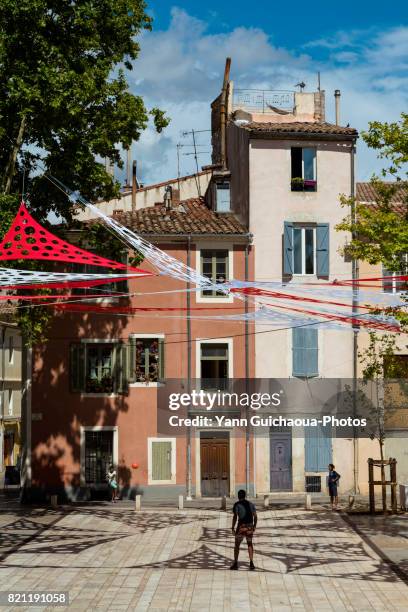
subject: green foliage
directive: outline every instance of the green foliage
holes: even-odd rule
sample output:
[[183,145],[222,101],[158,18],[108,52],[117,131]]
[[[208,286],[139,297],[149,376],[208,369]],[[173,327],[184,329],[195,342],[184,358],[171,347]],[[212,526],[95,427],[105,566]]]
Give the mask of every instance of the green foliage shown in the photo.
[[[383,169],[382,173],[384,177],[388,173],[394,176],[398,174],[408,162],[408,113],[401,113],[401,121],[392,123],[370,122],[368,131],[361,134],[369,147],[379,151],[379,157],[387,159],[390,163],[388,167]],[[405,169],[405,176],[408,172]]]
[[[2,85],[0,96],[0,181],[5,192],[20,189],[22,167],[26,167],[27,186],[38,213],[45,218],[50,209],[69,220],[71,213],[66,196],[53,186],[41,174],[32,172],[39,157],[43,167],[74,191],[79,190],[86,199],[111,198],[118,195],[119,186],[96,159],[107,159],[121,167],[118,144],[127,148],[147,126],[150,112],[157,130],[161,131],[168,123],[164,112],[156,108],[147,111],[142,98],[129,92],[124,72],[139,53],[138,35],[142,30],[151,28],[151,18],[146,14],[144,0],[111,0],[63,2],[56,0],[3,0],[0,6],[0,78]],[[12,161],[17,150],[17,164]],[[14,181],[7,186],[11,175]]]
[[[1,234],[5,233],[17,209],[20,197],[15,195],[20,191],[24,175],[25,191],[39,221],[45,222],[51,210],[70,223],[73,217],[73,207],[66,195],[44,176],[43,172],[50,174],[88,200],[109,199],[119,195],[119,184],[106,172],[103,159],[122,167],[119,151],[137,141],[151,119],[160,133],[169,122],[164,112],[157,108],[147,109],[142,98],[130,92],[125,75],[140,51],[137,38],[143,30],[151,30],[152,21],[145,11],[146,6],[143,0],[109,0],[64,2],[57,0],[2,0],[0,6],[0,180],[0,212]],[[52,311],[45,307],[33,306],[28,308],[19,308],[17,316],[28,343],[43,342]],[[87,237],[96,252],[114,259],[118,245],[100,229],[91,229]],[[11,262],[13,266],[39,270],[44,268],[41,263],[25,261]]]

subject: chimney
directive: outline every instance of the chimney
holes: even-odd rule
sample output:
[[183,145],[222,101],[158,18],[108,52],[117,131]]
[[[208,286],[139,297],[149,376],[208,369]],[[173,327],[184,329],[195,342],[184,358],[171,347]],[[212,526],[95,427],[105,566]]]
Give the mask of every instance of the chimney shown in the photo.
[[171,185],[167,185],[165,188],[164,195],[164,203],[166,210],[168,210],[172,208],[172,200],[173,198],[172,193],[172,189]]
[[137,183],[136,174],[137,164],[136,160],[133,161],[132,172],[132,198],[131,203],[132,211],[133,213],[136,209],[136,195]]
[[336,125],[340,125],[340,98],[341,94],[340,90],[336,89],[334,93],[335,99],[335,121]]

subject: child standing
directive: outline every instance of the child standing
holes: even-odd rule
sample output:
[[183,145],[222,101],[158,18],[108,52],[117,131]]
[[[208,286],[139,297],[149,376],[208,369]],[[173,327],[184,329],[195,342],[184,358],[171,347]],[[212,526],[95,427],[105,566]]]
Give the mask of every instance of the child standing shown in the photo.
[[331,506],[331,510],[336,510],[338,503],[338,493],[337,489],[338,483],[340,479],[340,475],[335,471],[335,467],[332,463],[328,465],[329,472],[328,477],[328,484]]
[[112,503],[116,503],[117,486],[118,488],[116,477],[116,470],[115,470],[113,465],[111,464],[107,472],[106,476],[110,490],[111,494],[111,499]]

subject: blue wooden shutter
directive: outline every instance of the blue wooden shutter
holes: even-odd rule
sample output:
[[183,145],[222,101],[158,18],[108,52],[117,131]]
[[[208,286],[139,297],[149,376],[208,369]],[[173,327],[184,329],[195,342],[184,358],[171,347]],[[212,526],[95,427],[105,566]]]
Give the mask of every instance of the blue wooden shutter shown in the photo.
[[292,358],[293,360],[292,375],[306,377],[318,376],[318,331],[313,328],[303,328],[299,327],[292,329]]
[[329,248],[329,223],[321,223],[317,224],[316,233],[316,250],[317,276],[329,276],[329,259],[330,255]]
[[332,429],[321,426],[309,427],[305,428],[305,472],[320,472],[327,471],[328,464],[332,462],[332,453],[331,430]]
[[285,221],[284,224],[283,249],[283,274],[288,275],[293,275],[293,224],[289,222]]

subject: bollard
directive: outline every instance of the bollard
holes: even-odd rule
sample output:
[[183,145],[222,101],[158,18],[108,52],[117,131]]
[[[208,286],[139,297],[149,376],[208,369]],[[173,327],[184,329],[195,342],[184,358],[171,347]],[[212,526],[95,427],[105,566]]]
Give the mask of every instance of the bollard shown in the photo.
[[227,508],[227,500],[226,496],[222,496],[221,501],[221,510],[226,510]]
[[354,495],[349,495],[349,500],[348,505],[350,509],[354,506],[355,500],[355,499]]
[[183,509],[184,505],[184,499],[183,495],[179,495],[178,500],[178,509],[181,510]]
[[305,509],[307,510],[311,510],[312,503],[311,496],[310,494],[306,494],[305,499]]
[[264,507],[267,508],[269,507],[269,495],[264,495]]
[[51,495],[50,499],[51,507],[53,508],[57,508],[58,506],[58,496],[56,495]]
[[135,509],[136,511],[140,511],[141,509],[141,495],[136,495],[135,500]]

